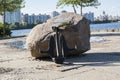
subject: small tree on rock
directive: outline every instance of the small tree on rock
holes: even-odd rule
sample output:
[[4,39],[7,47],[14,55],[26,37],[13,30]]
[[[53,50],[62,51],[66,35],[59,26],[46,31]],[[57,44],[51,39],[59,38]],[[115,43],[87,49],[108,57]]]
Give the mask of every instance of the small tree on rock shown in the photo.
[[100,5],[101,4],[97,1],[99,0],[59,0],[57,4],[57,8],[61,6],[63,6],[68,5],[66,6],[71,5],[72,5],[73,8],[75,13],[76,13],[76,11],[75,7],[79,7],[80,5],[80,9],[81,13],[80,11],[81,15],[82,15],[82,8],[85,7],[93,6],[96,7]]

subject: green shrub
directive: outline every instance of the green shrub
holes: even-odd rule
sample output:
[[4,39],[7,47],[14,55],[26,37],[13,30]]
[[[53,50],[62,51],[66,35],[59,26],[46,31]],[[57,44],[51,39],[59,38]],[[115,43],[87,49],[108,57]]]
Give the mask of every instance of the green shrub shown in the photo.
[[11,32],[9,28],[7,26],[5,29],[5,35],[3,35],[3,28],[4,27],[0,26],[0,37],[4,37],[9,36],[10,37],[11,36]]
[[3,25],[0,21],[0,27],[4,26]]
[[63,26],[68,27],[66,26],[71,25],[67,22],[63,22],[57,27],[65,27]]

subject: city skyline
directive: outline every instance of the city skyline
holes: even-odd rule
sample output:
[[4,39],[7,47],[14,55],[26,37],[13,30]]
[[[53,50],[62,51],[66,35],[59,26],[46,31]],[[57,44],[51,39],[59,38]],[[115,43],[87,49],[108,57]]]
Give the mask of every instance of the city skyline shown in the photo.
[[[35,14],[25,14],[21,13],[21,10],[16,10],[12,12],[6,12],[6,20],[5,20],[8,24],[13,23],[13,24],[17,22],[22,23],[26,22],[28,24],[33,24],[46,22],[47,20],[53,17],[60,15],[61,13],[60,13],[56,11],[51,12],[50,16],[49,14],[37,14],[39,15]],[[120,16],[113,16],[109,15],[104,12],[103,13],[103,14],[97,17],[95,17],[93,12],[88,12],[90,13],[84,13],[83,16],[92,22],[97,21],[111,20],[115,20],[113,21],[117,20],[115,21],[120,20]],[[4,20],[2,16],[0,16],[0,22],[4,22],[2,21]],[[61,12],[63,13],[64,12],[66,11]]]
[[[25,7],[21,9],[22,13],[27,14],[41,14],[39,13],[46,14],[44,13],[49,14],[53,11],[55,11],[62,12],[60,11],[65,10],[69,12],[73,12],[73,10],[71,6],[64,6],[66,7],[56,9],[56,5],[58,0],[52,0],[52,2],[49,0],[40,1],[36,0],[32,1],[28,0],[25,0]],[[99,1],[101,4],[97,9],[93,7],[83,8],[83,13],[94,12],[95,17],[96,17],[102,14],[103,10],[104,12],[105,10],[106,14],[114,16],[118,16],[116,15],[120,16],[120,8],[119,10],[120,6],[119,4],[120,0],[113,0],[115,1],[111,0],[99,0]],[[79,8],[77,10],[78,13],[80,13]]]

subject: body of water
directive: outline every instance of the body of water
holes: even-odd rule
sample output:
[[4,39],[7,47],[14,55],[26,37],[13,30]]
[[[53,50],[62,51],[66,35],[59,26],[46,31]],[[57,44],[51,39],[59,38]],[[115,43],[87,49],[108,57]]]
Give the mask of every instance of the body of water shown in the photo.
[[[91,24],[90,27],[91,30],[105,30],[116,29],[120,29],[120,22],[113,22],[115,23],[111,23],[97,24]],[[28,35],[31,30],[32,29],[25,29],[21,30],[12,30],[12,35],[10,36],[19,36]]]
[[120,29],[120,22],[112,22],[114,23],[109,23],[97,24],[91,24],[90,27],[91,30],[107,30],[116,29]]
[[22,29],[20,30],[11,30],[12,34],[11,36],[17,37],[15,36],[21,36],[28,35],[30,33],[31,29]]

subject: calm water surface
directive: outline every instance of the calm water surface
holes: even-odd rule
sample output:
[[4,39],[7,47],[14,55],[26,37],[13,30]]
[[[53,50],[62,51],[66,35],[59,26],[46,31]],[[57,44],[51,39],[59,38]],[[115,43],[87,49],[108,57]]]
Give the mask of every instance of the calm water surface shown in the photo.
[[112,23],[108,23],[98,24],[91,24],[90,26],[91,30],[105,30],[116,29],[120,29],[120,22],[116,22]]
[[[111,23],[97,24],[91,24],[90,27],[91,30],[103,30],[116,29],[120,29],[120,22],[113,22],[115,23]],[[28,35],[31,30],[32,29],[24,29],[22,30],[12,30],[12,36],[19,36]]]

